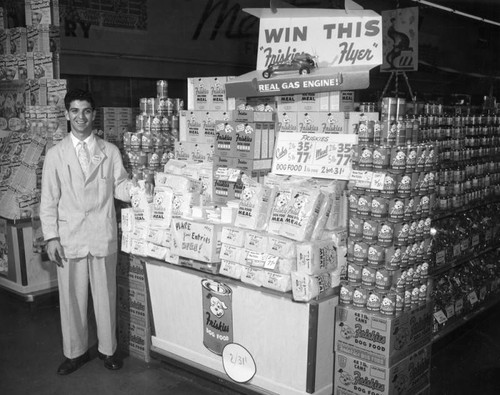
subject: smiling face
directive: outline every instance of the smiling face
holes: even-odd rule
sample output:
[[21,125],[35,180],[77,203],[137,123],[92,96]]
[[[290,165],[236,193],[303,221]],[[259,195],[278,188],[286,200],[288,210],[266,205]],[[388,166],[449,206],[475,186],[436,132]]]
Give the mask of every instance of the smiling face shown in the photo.
[[71,127],[71,131],[78,139],[83,140],[91,134],[92,130],[92,125],[96,114],[94,110],[89,102],[85,100],[75,100],[70,103],[69,110],[65,111],[66,119],[70,121]]

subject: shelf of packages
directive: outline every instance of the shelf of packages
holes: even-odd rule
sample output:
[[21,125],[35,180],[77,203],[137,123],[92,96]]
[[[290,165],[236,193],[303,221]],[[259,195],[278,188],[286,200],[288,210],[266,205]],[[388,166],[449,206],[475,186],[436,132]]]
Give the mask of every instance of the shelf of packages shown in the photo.
[[460,214],[465,213],[471,210],[481,208],[490,204],[500,203],[500,187],[498,193],[495,191],[492,197],[491,195],[479,200],[466,203],[464,205],[457,207],[451,207],[447,208],[439,206],[439,198],[436,204],[432,211],[433,215],[433,221],[437,221]]
[[465,296],[466,300],[464,302],[464,297],[453,299],[445,306],[439,306],[437,303],[434,308],[434,313],[433,336],[432,341],[435,342],[447,336],[452,332],[481,314],[490,308],[495,306],[500,302],[499,285],[500,279],[497,278],[488,282],[479,288],[479,292],[472,290]]
[[[500,232],[500,225],[498,218],[495,214],[498,207],[483,206],[484,210],[488,210],[482,216],[480,212],[471,212],[470,216],[453,217],[443,218],[449,222],[440,225],[439,221],[434,221],[434,228],[436,233],[433,237],[431,244],[432,251],[434,259],[430,261],[434,264],[430,268],[431,275],[437,275],[460,265],[468,259],[477,257],[498,247],[497,239]],[[466,210],[461,214],[467,214]]]
[[495,246],[487,247],[480,250],[474,253],[470,253],[465,256],[458,259],[454,259],[447,261],[443,264],[430,270],[429,277],[436,277],[462,265],[467,262],[474,257],[478,257],[482,255],[493,251],[500,246],[497,245]]

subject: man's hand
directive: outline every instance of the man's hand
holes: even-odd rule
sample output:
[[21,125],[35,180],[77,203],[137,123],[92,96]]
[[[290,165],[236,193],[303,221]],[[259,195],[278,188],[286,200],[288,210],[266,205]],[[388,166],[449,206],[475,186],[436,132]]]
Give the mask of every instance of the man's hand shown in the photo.
[[66,260],[62,246],[60,243],[59,239],[52,239],[47,242],[47,253],[50,260],[51,261],[55,263],[60,267],[63,267],[63,261],[67,261]]

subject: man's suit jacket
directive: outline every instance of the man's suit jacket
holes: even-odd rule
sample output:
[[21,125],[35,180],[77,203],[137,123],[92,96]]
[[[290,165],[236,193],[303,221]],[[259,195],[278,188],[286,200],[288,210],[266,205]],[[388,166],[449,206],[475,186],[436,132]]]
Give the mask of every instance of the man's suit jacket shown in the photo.
[[116,146],[95,136],[96,142],[90,156],[89,176],[86,180],[69,133],[64,139],[47,152],[43,167],[40,216],[45,241],[59,236],[66,258],[81,258],[87,256],[89,252],[94,256],[103,257],[117,252],[117,227],[114,203],[114,197],[124,201],[129,201],[128,184],[128,174],[124,168],[120,152]]

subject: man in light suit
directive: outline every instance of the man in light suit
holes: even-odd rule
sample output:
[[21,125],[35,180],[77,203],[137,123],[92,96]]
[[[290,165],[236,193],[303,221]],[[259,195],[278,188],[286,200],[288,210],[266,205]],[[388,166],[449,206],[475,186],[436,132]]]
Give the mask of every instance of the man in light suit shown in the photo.
[[90,93],[80,90],[71,90],[65,96],[66,117],[71,125],[71,133],[47,152],[43,168],[40,216],[44,238],[47,242],[47,252],[50,260],[57,264],[61,321],[63,340],[63,351],[66,358],[56,373],[63,375],[72,373],[89,360],[87,311],[89,281],[91,290],[96,318],[99,356],[104,362],[105,367],[112,370],[120,369],[124,363],[117,354],[116,325],[116,297],[117,227],[114,198],[129,202],[129,190],[131,183],[123,166],[121,155],[117,147],[92,134],[92,124],[96,114],[94,101]]

